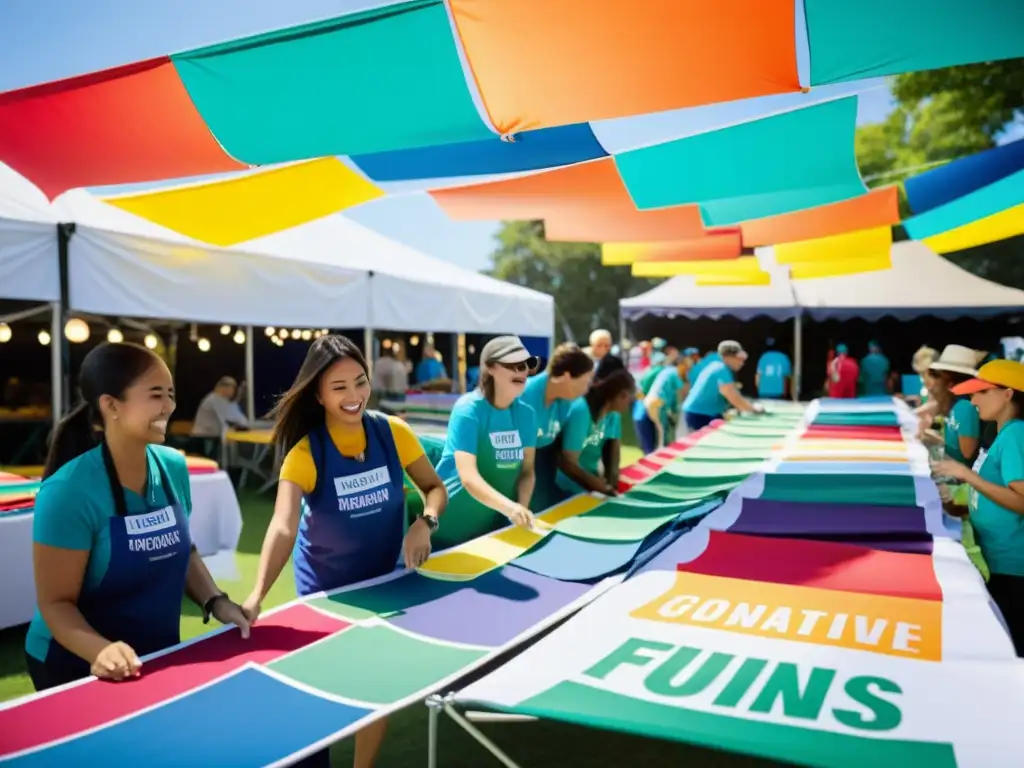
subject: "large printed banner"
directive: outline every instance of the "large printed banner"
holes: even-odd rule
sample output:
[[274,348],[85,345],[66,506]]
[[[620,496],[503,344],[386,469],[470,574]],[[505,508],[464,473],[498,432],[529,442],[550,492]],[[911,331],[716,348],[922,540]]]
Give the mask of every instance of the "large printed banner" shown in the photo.
[[[929,558],[819,542],[773,540],[697,531],[686,535],[633,578],[607,592],[556,631],[505,666],[462,691],[456,698],[465,705],[557,719],[739,752],[809,766],[1017,768],[1024,742],[1017,720],[1024,702],[1024,669],[988,603],[980,578],[953,548]],[[663,570],[674,558],[683,561],[673,570]]]

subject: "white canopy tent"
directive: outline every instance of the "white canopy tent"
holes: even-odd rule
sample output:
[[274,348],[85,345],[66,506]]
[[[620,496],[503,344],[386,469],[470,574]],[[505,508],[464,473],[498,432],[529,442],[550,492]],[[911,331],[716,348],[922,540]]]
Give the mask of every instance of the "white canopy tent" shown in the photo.
[[0,162],[0,299],[47,302],[59,301],[60,287],[57,248],[57,220],[46,197],[36,186]]

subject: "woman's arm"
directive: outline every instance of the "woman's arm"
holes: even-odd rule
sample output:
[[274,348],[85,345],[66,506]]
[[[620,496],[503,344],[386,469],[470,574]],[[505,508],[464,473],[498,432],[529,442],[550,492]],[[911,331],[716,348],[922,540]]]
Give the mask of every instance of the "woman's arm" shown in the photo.
[[948,476],[966,483],[987,499],[1000,506],[1017,514],[1024,515],[1024,481],[1012,481],[1006,486],[991,482],[982,478],[979,474],[956,461],[947,459],[933,464],[933,473],[938,476]]
[[41,616],[57,643],[92,665],[101,651],[118,638],[104,638],[92,628],[77,607],[79,597],[90,555],[90,550],[76,550],[53,547],[36,542],[33,546],[33,556],[37,603]]
[[563,450],[559,452],[558,467],[566,476],[588,491],[603,493],[608,490],[606,481],[602,478],[590,473],[579,464],[579,452]]
[[755,407],[741,394],[733,382],[724,383],[719,386],[719,391],[725,399],[739,411],[748,412],[753,412]]
[[611,438],[606,441],[603,452],[605,460],[605,477],[609,485],[613,489],[618,489],[621,454],[620,439]]
[[427,456],[422,454],[419,459],[409,464],[405,469],[414,484],[424,496],[424,515],[432,516],[437,519],[443,514],[448,502],[447,490]]
[[280,480],[278,487],[273,516],[268,527],[262,547],[256,582],[252,591],[261,602],[276,581],[292,553],[297,535],[300,520],[302,489],[296,483],[286,480]]
[[961,453],[967,460],[971,460],[977,453],[980,442],[979,438],[975,437],[970,437],[960,436],[958,439],[959,448]]
[[523,507],[528,508],[531,500],[535,485],[535,448],[524,448],[524,458],[521,466],[520,475],[517,484],[517,497],[519,504]]

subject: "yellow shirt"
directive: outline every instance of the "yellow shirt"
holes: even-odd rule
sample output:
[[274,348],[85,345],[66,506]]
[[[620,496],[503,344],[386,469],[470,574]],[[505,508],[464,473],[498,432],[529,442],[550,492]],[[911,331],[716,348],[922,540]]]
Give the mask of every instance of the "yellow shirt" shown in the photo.
[[[308,437],[304,437],[287,454],[282,464],[279,476],[280,481],[286,480],[296,484],[307,494],[312,493],[316,485],[317,477],[316,465],[312,455]],[[388,415],[387,419],[393,436],[399,459],[404,469],[424,455],[424,450],[418,438],[410,426],[400,418]],[[365,431],[361,429],[340,429],[336,426],[329,429],[330,436],[335,446],[343,456],[353,457],[366,450],[367,445]]]

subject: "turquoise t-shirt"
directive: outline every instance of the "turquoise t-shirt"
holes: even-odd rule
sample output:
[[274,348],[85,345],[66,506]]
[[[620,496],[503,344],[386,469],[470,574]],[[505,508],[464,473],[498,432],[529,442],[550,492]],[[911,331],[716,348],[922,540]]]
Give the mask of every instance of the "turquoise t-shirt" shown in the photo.
[[[590,411],[589,405],[583,397],[573,403],[563,434],[562,450],[572,452],[578,452],[578,464],[590,474],[597,475],[605,442],[611,439],[621,440],[621,415],[615,411],[607,413],[595,423]],[[556,477],[556,482],[561,489],[572,493],[582,492],[585,490],[559,470]]]
[[729,404],[727,399],[722,395],[719,389],[721,385],[735,382],[732,370],[723,362],[719,360],[711,363],[703,369],[693,385],[683,405],[683,411],[705,416],[721,416],[727,409]]
[[685,385],[675,366],[668,366],[659,373],[651,387],[648,396],[661,400],[663,404],[660,410],[660,418],[662,427],[666,435],[670,434],[671,426],[669,419],[677,417],[679,410],[679,395]]
[[792,375],[791,370],[791,361],[787,355],[777,350],[769,350],[762,355],[758,362],[757,371],[759,377],[758,396],[765,398],[778,398],[783,396],[785,392],[785,380]]
[[863,385],[863,394],[867,396],[884,395],[888,393],[887,381],[890,368],[890,364],[887,358],[881,353],[871,353],[864,357],[860,364],[861,378]]
[[[68,462],[42,484],[35,500],[33,520],[33,541],[51,547],[90,552],[81,592],[85,594],[97,589],[106,574],[111,552],[109,519],[117,514],[114,499],[108,482],[100,447],[96,447]],[[192,508],[189,476],[185,456],[167,446],[150,445],[148,449],[147,500],[130,490],[124,489],[128,514],[143,514],[149,509],[170,505],[171,500],[162,484],[161,465],[171,486],[171,495],[182,507],[186,515],[190,515]],[[43,662],[48,652],[52,635],[37,608],[26,635],[26,653]]]
[[[969,500],[970,514],[969,518],[984,558],[993,574],[1024,576],[1024,515],[1017,514],[999,505],[972,489]],[[1024,481],[1024,421],[1015,420],[1008,423],[1000,430],[987,455],[983,453],[975,464],[976,470],[983,479],[1007,487],[1010,483]]]
[[959,443],[959,437],[979,438],[981,427],[978,411],[967,399],[960,399],[955,402],[949,414],[944,421],[944,439],[946,456],[963,464],[969,464],[968,459],[962,454]]
[[436,358],[425,358],[416,366],[415,375],[417,383],[426,383],[434,380],[446,378],[447,374],[443,365]]
[[534,412],[537,426],[536,445],[538,449],[544,448],[552,444],[563,429],[568,417],[569,411],[574,401],[562,399],[556,399],[548,406],[545,402],[545,394],[550,375],[545,371],[528,379],[524,392],[519,399],[528,405]]
[[[449,496],[461,487],[455,462],[455,452],[462,451],[476,455],[482,475],[489,465],[504,470],[510,470],[513,464],[521,466],[521,449],[536,447],[537,435],[536,417],[531,407],[518,398],[508,409],[498,409],[491,405],[479,389],[461,396],[453,406],[446,436],[445,446],[436,470],[439,476],[448,488]],[[482,436],[493,447],[493,456],[481,457],[478,453]]]
[[693,366],[689,373],[689,380],[691,384],[695,384],[700,374],[710,363],[722,361],[720,355],[716,352],[710,352]]

